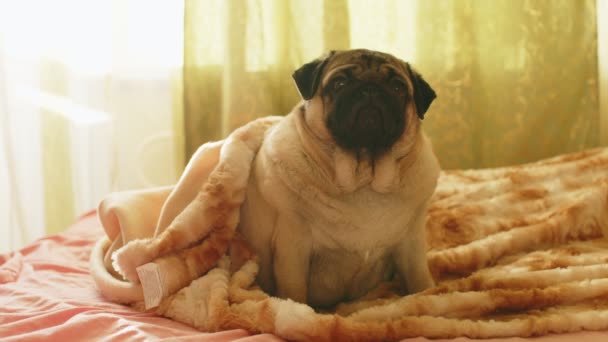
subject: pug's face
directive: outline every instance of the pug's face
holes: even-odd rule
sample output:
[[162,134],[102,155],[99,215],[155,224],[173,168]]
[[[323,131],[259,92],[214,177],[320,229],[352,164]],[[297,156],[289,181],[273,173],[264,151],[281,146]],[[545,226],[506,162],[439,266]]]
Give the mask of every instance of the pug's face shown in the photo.
[[419,125],[417,121],[424,118],[424,114],[435,97],[434,91],[408,64],[388,54],[363,49],[359,50],[337,51],[330,52],[327,56],[306,64],[295,72],[293,76],[303,98],[312,103],[306,114],[316,116],[312,121],[325,127],[319,129],[326,132],[339,147],[359,155],[363,154],[375,159],[390,149],[403,135],[413,130],[405,130],[410,125]]

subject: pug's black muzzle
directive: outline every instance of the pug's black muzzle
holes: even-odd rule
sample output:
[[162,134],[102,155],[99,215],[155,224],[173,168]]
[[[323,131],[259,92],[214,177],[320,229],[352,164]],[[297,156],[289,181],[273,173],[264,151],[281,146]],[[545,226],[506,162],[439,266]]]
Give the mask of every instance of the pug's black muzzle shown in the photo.
[[358,152],[367,151],[372,157],[376,157],[389,149],[399,138],[403,134],[405,127],[405,115],[404,104],[396,97],[391,95],[380,86],[367,83],[355,88],[346,90],[337,97],[333,112],[328,115],[327,126],[339,146],[347,150]]

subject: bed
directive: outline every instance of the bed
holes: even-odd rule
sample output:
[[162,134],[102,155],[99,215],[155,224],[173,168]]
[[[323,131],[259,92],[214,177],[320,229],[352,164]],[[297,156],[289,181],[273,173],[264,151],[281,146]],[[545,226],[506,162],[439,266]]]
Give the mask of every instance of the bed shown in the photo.
[[110,302],[104,299],[98,291],[89,273],[89,256],[93,245],[104,233],[95,212],[89,212],[62,233],[40,239],[18,251],[0,255],[0,340],[5,341],[108,341],[112,340],[145,341],[169,340],[176,341],[282,341],[276,337],[266,334],[251,336],[244,330],[236,330],[214,333],[204,333],[186,325],[149,313],[142,313],[128,307]]
[[[234,330],[212,333],[205,333],[181,323],[149,313],[142,313],[128,307],[107,301],[99,293],[89,273],[89,255],[94,243],[104,234],[96,212],[89,212],[62,233],[42,238],[19,250],[0,256],[0,340],[5,341],[62,341],[76,340],[99,341],[121,340],[136,341],[160,341],[164,340],[179,341],[284,341],[271,334],[251,335],[244,330]],[[574,334],[552,335],[529,339],[536,342],[595,341],[608,341],[608,332],[583,332]],[[483,341],[527,341],[521,338],[491,339]],[[435,340],[440,341],[471,341],[465,337],[451,340]],[[426,341],[426,338],[412,338],[403,341]]]
[[[559,156],[524,165],[493,169],[443,172],[428,211],[427,234],[429,266],[438,286],[404,297],[387,283],[365,297],[338,305],[333,312],[316,311],[306,305],[268,295],[254,285],[258,267],[253,253],[232,253],[247,250],[235,233],[250,165],[239,161],[252,161],[256,146],[275,119],[259,119],[238,130],[224,143],[206,144],[194,155],[177,186],[112,194],[103,200],[98,211],[88,213],[60,234],[41,239],[22,249],[0,256],[0,337],[3,341],[40,340],[115,340],[280,341],[280,336],[289,340],[364,341],[392,340],[425,341],[424,337],[458,337],[453,341],[468,341],[466,337],[486,337],[485,341],[523,341],[527,338],[496,338],[521,335],[535,341],[608,341],[608,240],[604,238],[608,230],[608,148],[600,148]],[[153,265],[162,277],[152,279],[139,271]],[[172,289],[166,292],[145,292],[156,286]],[[155,234],[155,226],[165,229]]]

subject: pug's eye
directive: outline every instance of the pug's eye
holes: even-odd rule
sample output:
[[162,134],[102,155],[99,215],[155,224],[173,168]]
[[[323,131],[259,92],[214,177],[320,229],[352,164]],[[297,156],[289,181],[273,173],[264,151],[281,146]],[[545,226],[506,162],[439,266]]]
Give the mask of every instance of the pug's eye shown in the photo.
[[334,90],[338,90],[342,88],[348,83],[348,79],[346,77],[340,76],[338,77],[336,77],[333,81],[333,88]]
[[394,91],[398,93],[402,93],[406,91],[407,87],[405,83],[403,81],[396,79],[395,79],[391,81],[391,86],[393,90]]

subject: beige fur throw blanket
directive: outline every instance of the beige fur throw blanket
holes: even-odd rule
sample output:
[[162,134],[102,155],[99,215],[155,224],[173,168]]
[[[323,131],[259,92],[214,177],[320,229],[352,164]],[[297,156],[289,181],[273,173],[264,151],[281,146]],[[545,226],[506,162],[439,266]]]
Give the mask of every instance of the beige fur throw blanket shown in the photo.
[[256,287],[255,279],[258,268],[255,257],[238,235],[239,208],[244,199],[251,164],[264,138],[264,132],[281,118],[269,117],[256,120],[237,130],[224,141],[203,145],[193,156],[176,186],[156,189],[111,194],[100,204],[99,216],[108,236],[96,244],[91,257],[91,272],[101,292],[112,300],[149,310],[207,331],[240,328],[253,332],[269,332],[290,340],[338,341],[342,340],[373,341],[422,336],[433,338],[464,336],[478,338],[540,335],[550,333],[608,329],[608,241],[601,239],[608,226],[608,149],[596,149],[557,157],[526,165],[492,169],[443,172],[428,213],[429,265],[439,285],[422,293],[400,297],[392,283],[387,283],[355,302],[341,304],[331,312],[316,312],[306,305],[270,296]]

